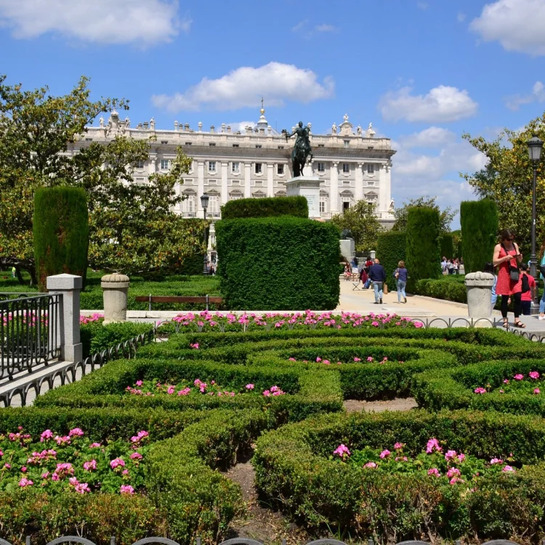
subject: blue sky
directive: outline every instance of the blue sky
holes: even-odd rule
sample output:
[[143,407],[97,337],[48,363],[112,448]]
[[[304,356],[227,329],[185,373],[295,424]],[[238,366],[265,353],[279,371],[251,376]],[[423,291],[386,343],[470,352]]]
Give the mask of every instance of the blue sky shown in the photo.
[[[53,95],[69,93],[82,74],[89,77],[93,97],[129,98],[131,127],[154,118],[158,128],[173,129],[175,120],[195,127],[202,121],[204,130],[213,125],[257,122],[262,96],[269,123],[279,130],[293,127],[299,120],[312,124],[313,133],[325,133],[347,113],[352,124],[366,128],[371,121],[378,136],[390,137],[397,152],[393,157],[392,194],[397,207],[418,196],[435,196],[439,205],[457,210],[461,201],[477,198],[458,173],[479,171],[485,159],[460,137],[465,132],[492,140],[502,128],[519,129],[545,111],[545,0],[100,0],[0,0],[0,73],[7,75],[7,84],[22,83],[25,90],[47,85]],[[458,217],[451,227],[458,228]]]

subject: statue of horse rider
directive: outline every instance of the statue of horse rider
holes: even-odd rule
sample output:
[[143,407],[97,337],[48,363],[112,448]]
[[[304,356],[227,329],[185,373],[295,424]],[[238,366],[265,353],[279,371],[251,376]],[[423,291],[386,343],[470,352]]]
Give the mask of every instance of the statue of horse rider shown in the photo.
[[304,128],[302,121],[300,121],[294,131],[290,134],[285,130],[281,131],[285,134],[286,140],[292,136],[297,135],[296,140],[291,154],[291,158],[294,177],[298,177],[303,175],[303,169],[308,157],[312,158],[312,153],[309,136],[310,130],[308,126]]

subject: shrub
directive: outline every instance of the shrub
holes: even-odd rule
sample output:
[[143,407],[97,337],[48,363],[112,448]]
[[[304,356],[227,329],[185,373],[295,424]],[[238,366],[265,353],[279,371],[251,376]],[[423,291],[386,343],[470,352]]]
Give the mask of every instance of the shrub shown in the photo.
[[379,235],[377,245],[377,255],[379,258],[386,271],[387,281],[392,285],[396,283],[392,277],[395,270],[398,266],[398,261],[406,259],[406,232],[400,232],[390,231],[390,232]]
[[294,196],[292,197],[282,197],[264,198],[256,199],[254,198],[229,201],[221,207],[222,219],[226,220],[238,218],[250,218],[280,216],[287,215],[308,218],[308,204],[307,199],[303,196]]
[[439,230],[440,220],[438,210],[431,207],[414,206],[409,208],[408,214],[406,235],[407,239],[406,248],[406,262],[409,273],[408,287],[412,291],[416,282],[421,279],[433,278],[440,278],[441,274],[439,238]]
[[310,308],[318,310],[335,308],[339,296],[338,255],[338,231],[333,225],[306,219],[285,216],[280,218],[255,218],[221,221],[216,224],[218,254],[219,258],[218,274],[221,280],[221,289],[227,308],[238,309],[303,309]]
[[87,264],[88,236],[89,234],[87,204],[85,191],[81,188],[58,186],[37,189],[35,193],[34,206],[33,229],[34,252],[39,289],[45,292],[47,276],[65,273],[81,276],[85,279]]
[[498,229],[498,209],[496,203],[489,199],[484,199],[479,201],[465,201],[461,203],[460,210],[460,219],[462,231],[462,245],[465,273],[478,271],[482,271],[486,263],[492,261],[492,256]]

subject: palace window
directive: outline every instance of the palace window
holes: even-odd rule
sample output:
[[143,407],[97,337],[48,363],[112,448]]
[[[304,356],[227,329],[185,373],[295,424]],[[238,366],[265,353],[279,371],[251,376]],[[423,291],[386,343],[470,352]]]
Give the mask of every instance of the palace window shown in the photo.
[[318,172],[325,172],[325,163],[321,162],[318,162],[317,164],[317,168]]
[[161,159],[160,164],[160,169],[163,170],[168,170],[170,165],[170,161],[166,159]]
[[348,163],[343,163],[342,168],[343,173],[350,173],[350,164]]
[[215,172],[216,170],[216,161],[209,161],[208,164],[208,171],[211,172]]
[[262,164],[260,163],[255,163],[255,173],[257,174],[261,174],[262,172]]
[[375,165],[372,163],[368,163],[367,166],[367,173],[370,174],[374,174],[375,170]]
[[240,163],[238,162],[232,162],[231,167],[232,172],[235,173],[239,173],[240,171]]
[[283,175],[284,173],[284,164],[278,164],[277,167],[277,174],[279,175]]

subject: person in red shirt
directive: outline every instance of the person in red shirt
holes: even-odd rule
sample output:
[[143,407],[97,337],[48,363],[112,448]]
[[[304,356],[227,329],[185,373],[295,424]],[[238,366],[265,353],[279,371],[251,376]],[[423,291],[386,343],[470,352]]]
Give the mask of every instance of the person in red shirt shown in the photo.
[[521,272],[521,276],[525,276],[527,280],[528,284],[528,290],[524,292],[525,282],[523,278],[521,283],[522,287],[521,298],[522,310],[522,315],[530,315],[531,311],[531,302],[535,299],[536,291],[536,284],[535,280],[528,272],[528,266],[525,262],[520,265]]

